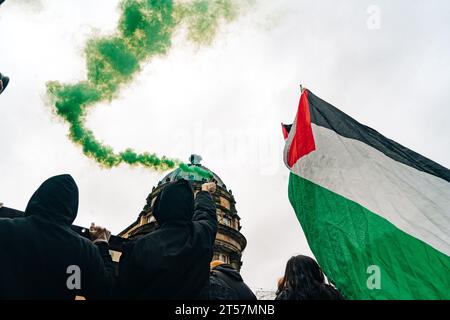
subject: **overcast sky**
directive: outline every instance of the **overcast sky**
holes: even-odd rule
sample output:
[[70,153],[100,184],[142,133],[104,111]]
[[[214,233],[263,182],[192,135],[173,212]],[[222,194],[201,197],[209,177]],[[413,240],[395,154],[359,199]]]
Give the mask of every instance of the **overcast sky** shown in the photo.
[[[303,84],[318,95],[366,125],[445,166],[450,168],[450,68],[450,3],[445,0],[388,0],[384,1],[346,0],[255,0],[251,7],[242,11],[238,19],[222,27],[213,44],[206,47],[197,47],[186,41],[182,31],[176,33],[169,55],[149,61],[130,86],[124,88],[112,103],[96,105],[88,116],[88,125],[100,139],[119,151],[128,147],[186,160],[192,152],[202,155],[204,164],[219,175],[233,192],[248,245],[243,256],[243,276],[252,288],[275,289],[277,278],[283,274],[286,261],[291,255],[311,253],[287,196],[288,172],[282,161],[283,140],[279,123],[293,121],[299,98],[299,83]],[[80,204],[77,224],[87,226],[92,220],[118,233],[134,221],[144,205],[146,197],[164,174],[145,169],[123,166],[109,170],[100,167],[67,138],[68,126],[54,115],[46,100],[45,83],[50,80],[74,82],[84,79],[86,74],[83,50],[86,39],[95,34],[111,34],[119,19],[118,0],[8,0],[0,8],[0,72],[11,77],[10,87],[0,97],[0,203],[23,210],[34,190],[49,176],[69,172],[76,180],[80,190]]]

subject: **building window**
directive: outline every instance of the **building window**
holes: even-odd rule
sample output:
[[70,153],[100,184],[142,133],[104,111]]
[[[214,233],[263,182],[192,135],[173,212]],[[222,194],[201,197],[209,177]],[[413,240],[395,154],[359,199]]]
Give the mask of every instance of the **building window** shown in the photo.
[[220,205],[225,208],[229,210],[230,210],[230,203],[226,198],[222,197],[220,197]]
[[231,227],[231,220],[229,218],[225,217],[223,217],[222,222],[223,224],[229,227]]
[[223,254],[219,254],[218,260],[222,261],[228,264],[230,263],[230,260],[228,256]]

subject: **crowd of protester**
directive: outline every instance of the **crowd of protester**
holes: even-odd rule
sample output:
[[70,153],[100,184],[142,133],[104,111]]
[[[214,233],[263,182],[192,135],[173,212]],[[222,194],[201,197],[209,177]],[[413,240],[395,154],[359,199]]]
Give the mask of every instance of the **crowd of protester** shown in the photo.
[[[124,246],[117,271],[109,252],[110,231],[92,223],[90,230],[90,240],[76,233],[71,227],[77,215],[79,194],[77,185],[71,175],[59,175],[48,179],[38,188],[29,201],[23,217],[9,218],[0,218],[0,299],[74,299],[77,295],[89,299],[138,299],[173,300],[256,300],[256,296],[245,283],[240,273],[230,265],[218,260],[211,262],[218,225],[215,204],[212,198],[217,186],[214,182],[204,183],[199,192],[195,195],[190,183],[184,179],[166,184],[153,203],[153,214],[158,224],[158,229],[134,241],[130,241]],[[337,290],[326,283],[324,275],[318,264],[311,257],[295,256],[288,261],[284,275],[278,282],[277,300],[344,299]],[[6,209],[0,203],[0,216],[7,217]],[[79,283],[74,278],[77,268],[80,276]]]
[[[0,299],[74,299],[79,296],[89,299],[223,300],[257,300],[256,296],[245,283],[240,273],[229,264],[218,260],[212,261],[214,244],[218,226],[215,205],[211,195],[216,191],[216,183],[210,182],[202,185],[202,190],[195,195],[189,181],[181,180],[167,184],[158,196],[153,206],[153,214],[159,226],[156,230],[137,240],[128,242],[123,250],[117,271],[110,255],[108,242],[112,233],[92,223],[90,229],[90,240],[76,233],[71,227],[77,215],[79,194],[77,185],[71,175],[60,175],[48,179],[38,188],[29,201],[23,217],[17,217],[0,203],[0,238]],[[324,275],[317,263],[311,258],[304,256],[295,256],[288,261],[285,274],[278,282],[277,300],[344,299],[337,290],[326,283]],[[9,84],[9,78],[0,73],[0,95]],[[78,270],[79,282],[75,278]]]

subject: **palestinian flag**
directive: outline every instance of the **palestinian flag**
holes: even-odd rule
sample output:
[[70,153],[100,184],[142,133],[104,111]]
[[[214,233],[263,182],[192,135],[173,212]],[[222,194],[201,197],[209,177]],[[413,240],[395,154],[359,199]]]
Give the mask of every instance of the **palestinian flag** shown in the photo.
[[450,170],[387,138],[376,131],[360,123],[305,89],[301,97],[295,122],[292,126],[282,126],[286,141],[284,160],[291,172],[289,183],[289,198],[315,256],[330,281],[349,299],[450,299]]

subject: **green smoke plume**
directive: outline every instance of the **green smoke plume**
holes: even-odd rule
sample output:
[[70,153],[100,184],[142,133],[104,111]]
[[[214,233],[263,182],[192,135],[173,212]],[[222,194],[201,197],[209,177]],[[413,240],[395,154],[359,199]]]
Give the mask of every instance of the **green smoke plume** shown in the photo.
[[[81,146],[85,155],[94,159],[103,166],[109,168],[124,163],[132,165],[139,165],[157,170],[167,170],[183,163],[178,160],[159,156],[153,153],[137,153],[131,149],[116,153],[111,147],[97,140],[92,131],[85,127],[85,120],[90,109],[98,103],[112,100],[124,84],[130,83],[141,67],[153,57],[167,54],[171,45],[171,39],[176,28],[183,25],[187,27],[189,40],[201,45],[211,43],[222,21],[230,21],[237,16],[238,7],[234,0],[195,0],[191,2],[175,3],[171,0],[125,0],[121,2],[121,16],[117,32],[113,36],[90,39],[87,43],[85,51],[87,67],[87,80],[74,84],[64,84],[54,81],[46,85],[57,115],[66,121],[70,126],[69,136],[72,141]],[[210,178],[212,174],[197,167],[190,167],[182,164],[182,170],[194,172],[206,178]]]

